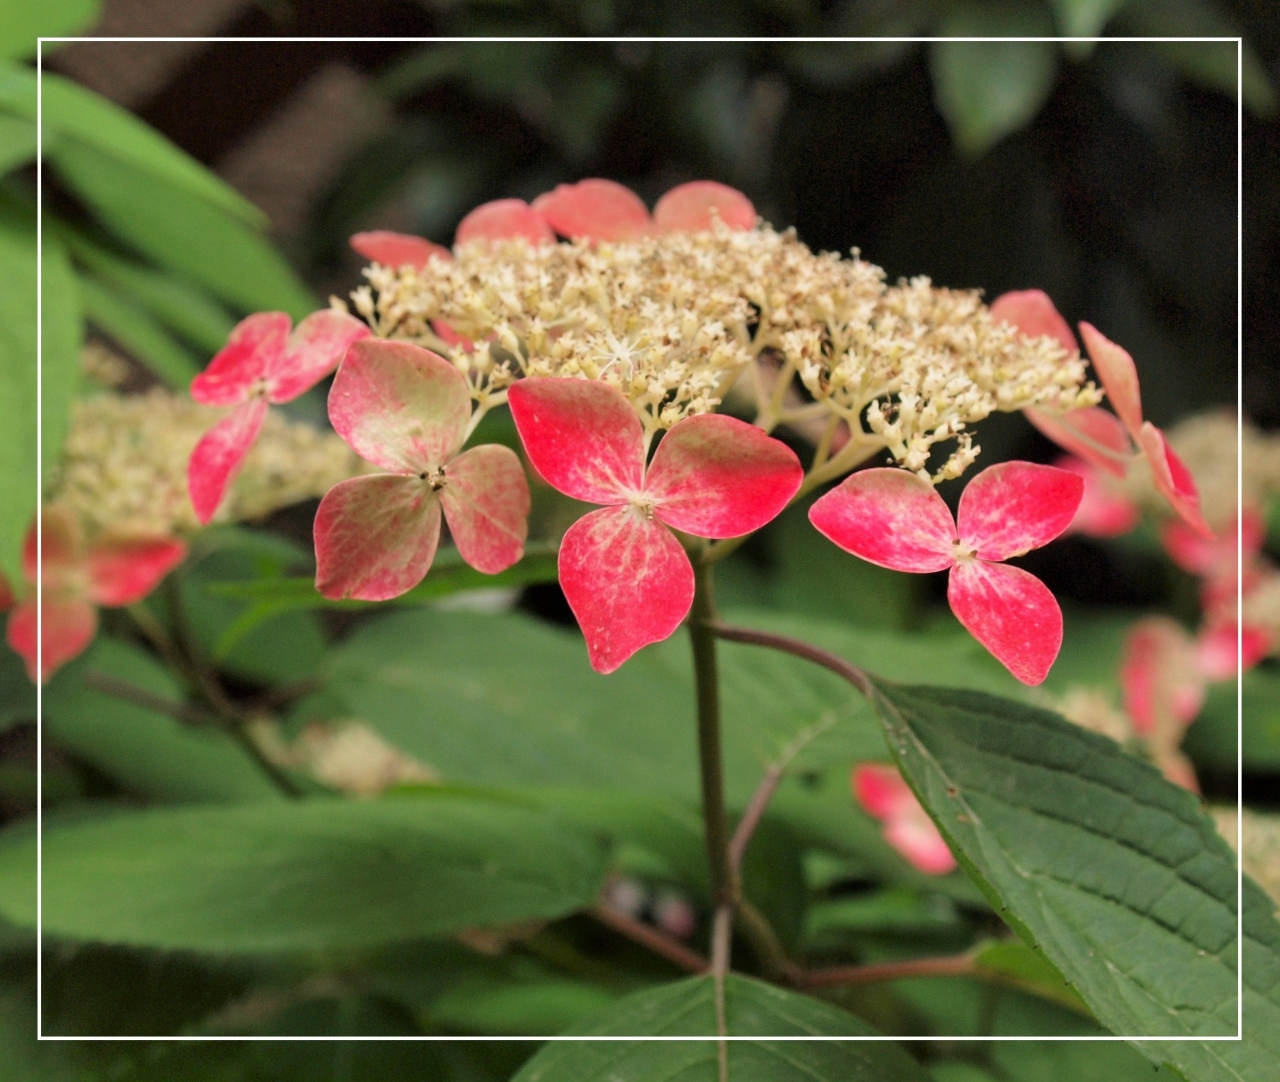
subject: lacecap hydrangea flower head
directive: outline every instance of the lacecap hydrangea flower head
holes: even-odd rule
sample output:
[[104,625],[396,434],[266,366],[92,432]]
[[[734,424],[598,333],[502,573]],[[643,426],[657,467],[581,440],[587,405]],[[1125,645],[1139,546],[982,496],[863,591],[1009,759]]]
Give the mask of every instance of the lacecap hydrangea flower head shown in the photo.
[[[1046,587],[1002,561],[1050,540],[1073,520],[1084,488],[1079,475],[1052,467],[1010,462],[981,474],[954,522],[932,486],[965,473],[980,453],[971,427],[993,412],[1027,410],[1075,430],[1103,401],[1070,334],[986,308],[976,292],[937,289],[924,277],[887,287],[882,270],[858,257],[812,252],[794,236],[761,223],[747,197],[713,181],[680,185],[648,208],[633,192],[611,181],[593,179],[559,187],[531,202],[503,199],[479,207],[461,222],[452,251],[421,238],[385,232],[357,234],[351,245],[373,263],[351,302],[371,337],[335,323],[347,340],[328,403],[334,427],[356,452],[386,472],[344,482],[326,496],[316,523],[319,590],[327,595],[386,599],[412,587],[429,568],[443,514],[462,557],[483,572],[499,571],[521,557],[529,495],[516,457],[498,447],[465,447],[486,411],[509,403],[527,460],[547,484],[599,507],[571,526],[559,549],[560,580],[597,669],[611,672],[641,647],[670,635],[691,609],[695,564],[715,560],[797,498],[883,454],[892,466],[855,474],[815,505],[815,525],[850,553],[916,572],[951,568],[953,606],[967,627],[1024,682],[1042,681],[1061,641],[1061,617]],[[1118,408],[1143,448],[1154,440],[1132,409],[1137,382]],[[773,434],[779,430],[808,441],[807,463]],[[257,375],[247,393],[272,398],[271,378]],[[1175,493],[1186,503],[1185,485],[1166,455]],[[871,546],[866,533],[908,523]],[[1115,384],[1115,364],[1101,373]]]

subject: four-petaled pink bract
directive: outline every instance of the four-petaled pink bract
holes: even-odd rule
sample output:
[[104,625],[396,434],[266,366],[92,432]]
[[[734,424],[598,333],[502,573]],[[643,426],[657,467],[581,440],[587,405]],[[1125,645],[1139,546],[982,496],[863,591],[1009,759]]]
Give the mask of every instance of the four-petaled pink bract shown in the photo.
[[599,672],[612,672],[640,648],[668,637],[688,614],[694,594],[694,568],[672,529],[701,538],[725,538],[749,533],[765,525],[785,507],[802,482],[803,470],[793,451],[750,424],[719,414],[696,415],[679,421],[665,434],[646,468],[646,443],[641,422],[625,396],[605,383],[563,378],[529,378],[516,383],[508,393],[512,414],[531,464],[552,487],[576,499],[606,506],[579,519],[562,538],[559,559],[560,585],[585,634],[591,663]]
[[855,798],[868,814],[882,822],[885,839],[913,866],[929,875],[944,875],[956,868],[957,862],[938,829],[896,768],[879,763],[864,763],[856,766],[851,774],[851,785]]
[[270,403],[286,403],[307,391],[336,368],[350,344],[370,334],[367,325],[339,311],[323,310],[307,316],[290,334],[290,316],[281,312],[257,313],[246,318],[233,329],[226,346],[191,383],[192,398],[205,405],[237,407],[206,433],[194,449],[188,463],[188,489],[197,517],[202,524],[209,524],[260,431]]
[[1002,562],[1048,543],[1069,527],[1084,494],[1081,477],[1054,467],[1010,460],[988,468],[970,482],[961,497],[957,522],[931,484],[917,476],[892,467],[857,472],[813,504],[808,517],[817,529],[843,549],[873,563],[896,570],[922,573],[949,570],[948,600],[959,621],[1020,681],[1035,686],[1043,681],[1057,655],[1062,641],[1062,614],[1052,594],[1034,575]]
[[33,683],[48,679],[58,667],[80,654],[91,642],[97,630],[97,606],[120,607],[142,600],[186,555],[186,545],[170,537],[107,534],[86,547],[76,522],[67,512],[55,508],[43,512],[39,542],[42,628],[37,650],[37,605],[34,587],[37,580],[37,536],[34,524],[26,535],[23,552],[23,576],[29,585],[28,596],[13,609],[7,623],[7,642],[24,661]]
[[353,344],[335,379],[329,395],[329,416],[335,430],[359,455],[387,471],[342,481],[323,497],[314,522],[318,591],[326,597],[384,600],[403,594],[427,575],[438,544],[442,511],[462,559],[478,570],[492,575],[515,564],[522,557],[531,497],[518,456],[506,446],[484,445],[461,452],[471,415],[471,397],[465,379],[450,362],[413,344],[368,338]]

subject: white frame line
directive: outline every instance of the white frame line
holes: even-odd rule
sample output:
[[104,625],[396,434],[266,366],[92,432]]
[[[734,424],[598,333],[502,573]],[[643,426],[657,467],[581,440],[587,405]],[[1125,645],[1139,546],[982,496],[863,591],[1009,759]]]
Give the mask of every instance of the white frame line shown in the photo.
[[[802,43],[959,42],[1236,43],[1237,61],[1237,507],[1243,500],[1243,37],[1065,37],[1043,36],[1001,37],[647,37],[602,36],[580,37],[314,37],[199,37],[72,36],[37,38],[36,64],[37,302],[36,432],[37,436],[36,593],[37,597],[36,656],[42,656],[42,374],[43,340],[42,311],[43,277],[43,43],[138,43],[169,42],[204,43],[317,43],[321,42],[522,43],[561,41],[576,43],[721,44],[793,42]],[[302,1036],[292,1037],[249,1035],[87,1036],[47,1035],[43,1033],[43,895],[42,891],[43,773],[43,685],[37,681],[36,931],[37,947],[36,1037],[38,1041],[161,1041],[184,1042],[217,1041],[500,1041],[749,1041],[828,1042],[878,1041],[947,1042],[993,1041],[1214,1043],[1243,1041],[1243,829],[1243,676],[1237,673],[1237,1034],[1230,1036],[911,1036],[828,1037],[824,1036],[683,1037],[565,1036]],[[1243,531],[1237,521],[1237,560],[1243,561]],[[1243,576],[1237,576],[1237,613],[1243,604]],[[1242,629],[1237,619],[1237,660],[1242,655]]]

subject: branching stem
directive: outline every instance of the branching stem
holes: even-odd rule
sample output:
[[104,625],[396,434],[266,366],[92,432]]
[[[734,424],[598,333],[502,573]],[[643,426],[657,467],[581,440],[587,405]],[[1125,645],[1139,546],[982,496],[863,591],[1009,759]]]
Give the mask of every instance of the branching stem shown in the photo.
[[593,916],[611,929],[656,953],[693,974],[705,974],[710,967],[707,960],[678,941],[650,925],[638,920],[623,910],[601,900],[591,910]]

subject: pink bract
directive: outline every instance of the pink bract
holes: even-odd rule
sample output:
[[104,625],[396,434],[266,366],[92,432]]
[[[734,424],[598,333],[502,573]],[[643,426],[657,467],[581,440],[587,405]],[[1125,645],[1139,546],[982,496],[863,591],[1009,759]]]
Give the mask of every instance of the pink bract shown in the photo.
[[1101,472],[1094,465],[1068,454],[1054,462],[1057,467],[1077,474],[1084,482],[1083,498],[1069,528],[1070,532],[1097,538],[1107,538],[1122,535],[1137,526],[1141,517],[1139,508],[1121,493],[1112,489]]
[[418,270],[424,268],[432,258],[452,260],[452,253],[446,248],[421,237],[384,230],[355,233],[349,240],[350,247],[364,258],[387,267],[398,268],[408,266]]
[[[1031,423],[1050,439],[1089,462],[1123,477],[1131,456],[1130,437],[1150,465],[1155,486],[1177,513],[1194,529],[1208,537],[1211,532],[1200,511],[1198,494],[1193,476],[1169,446],[1162,432],[1143,418],[1138,376],[1131,354],[1084,321],[1079,325],[1089,356],[1119,419],[1095,408],[1076,410],[1057,416],[1030,409],[1024,411]],[[993,316],[1017,327],[1022,333],[1033,336],[1045,333],[1044,327],[1055,324],[1053,304],[1043,293],[1028,303],[1025,294],[1007,294],[992,304]]]
[[523,200],[510,198],[496,200],[480,205],[466,215],[459,224],[455,236],[455,245],[462,245],[478,240],[494,241],[518,238],[534,243],[555,243],[555,233],[544,217]]
[[1048,336],[1059,341],[1065,349],[1071,352],[1078,352],[1079,346],[1068,324],[1046,293],[1037,289],[1007,292],[990,305],[990,314],[994,320],[1011,324],[1028,337]]
[[858,471],[813,504],[808,515],[816,529],[846,551],[881,566],[908,572],[950,571],[948,597],[956,617],[1018,680],[1033,685],[1043,682],[1061,646],[1062,617],[1054,597],[1037,578],[1001,562],[1047,543],[1067,529],[1084,495],[1081,477],[1054,467],[1014,461],[991,466],[972,480],[961,497],[957,525],[941,497],[925,479],[895,468]]
[[1171,726],[1179,730],[1194,720],[1204,703],[1205,677],[1197,663],[1191,638],[1181,626],[1167,617],[1152,617],[1140,621],[1131,628],[1125,640],[1120,676],[1125,708],[1137,734],[1150,737]]
[[1177,565],[1190,573],[1203,577],[1216,577],[1225,573],[1235,576],[1237,565],[1237,538],[1247,563],[1260,553],[1265,537],[1265,524],[1261,514],[1254,508],[1246,508],[1236,521],[1220,533],[1207,537],[1189,527],[1185,522],[1178,520],[1167,523],[1161,531],[1161,540],[1167,552]]
[[164,537],[107,534],[86,547],[74,518],[57,508],[46,510],[41,521],[39,574],[41,584],[42,648],[37,658],[37,608],[35,586],[37,575],[37,537],[34,525],[26,535],[23,552],[23,573],[28,585],[27,597],[14,608],[8,619],[7,642],[23,658],[32,681],[47,680],[59,666],[78,655],[92,640],[97,628],[97,606],[118,607],[141,601],[185,557],[186,547],[180,540]]
[[747,230],[755,227],[757,216],[754,206],[748,198],[737,190],[714,181],[693,181],[672,188],[659,199],[653,210],[654,227],[661,232],[694,232],[711,230],[717,220],[731,229]]
[[522,557],[530,502],[528,487],[518,457],[508,448],[489,444],[461,452],[471,414],[471,397],[465,380],[454,366],[434,353],[410,344],[368,338],[353,344],[335,379],[329,397],[329,417],[336,431],[360,455],[388,472],[344,480],[324,495],[313,526],[317,563],[316,589],[325,597],[385,600],[404,594],[427,574],[436,553],[442,512],[463,560],[489,575],[511,566]]
[[233,329],[227,345],[191,383],[192,397],[201,404],[238,407],[219,422],[199,441],[188,463],[188,488],[199,522],[210,523],[262,427],[268,402],[281,403],[295,399],[337,368],[349,345],[369,334],[368,326],[350,316],[333,310],[321,310],[305,318],[290,335],[290,320],[286,313],[272,312],[250,315]]
[[694,591],[694,569],[672,529],[707,539],[737,536],[759,529],[783,509],[801,484],[803,470],[793,451],[753,426],[724,415],[700,415],[682,419],[665,434],[646,469],[644,430],[632,406],[618,390],[597,381],[530,377],[515,384],[508,393],[512,413],[531,464],[551,486],[571,497],[607,506],[580,519],[565,535],[559,557],[560,583],[585,635],[591,664],[600,672],[612,672],[642,647],[668,637],[688,614]]
[[930,875],[944,875],[956,868],[956,860],[937,828],[895,767],[874,763],[862,763],[853,768],[851,784],[856,799],[866,812],[883,823],[883,832],[886,840],[916,868]]
[[589,178],[574,184],[562,184],[535,199],[532,206],[558,234],[574,239],[581,238],[608,241],[631,241],[644,236],[652,229],[648,208],[633,191],[611,180]]

